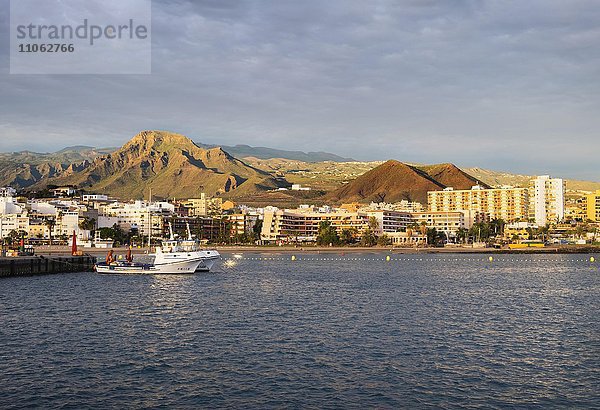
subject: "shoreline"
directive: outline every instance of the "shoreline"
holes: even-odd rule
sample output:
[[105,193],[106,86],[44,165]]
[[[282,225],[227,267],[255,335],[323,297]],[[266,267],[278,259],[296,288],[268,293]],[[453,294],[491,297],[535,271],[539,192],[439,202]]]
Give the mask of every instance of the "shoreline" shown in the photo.
[[[507,249],[455,247],[441,248],[404,248],[382,247],[329,247],[307,246],[300,247],[288,246],[277,247],[273,246],[256,246],[232,245],[230,246],[210,246],[205,249],[214,249],[222,253],[241,253],[245,252],[256,253],[343,253],[381,253],[404,254],[567,254],[600,253],[600,246],[587,245],[555,246],[540,248]],[[43,247],[35,248],[35,255],[47,255],[70,254],[70,248],[63,246]],[[111,249],[89,248],[78,248],[84,254],[95,255],[104,255]],[[131,254],[138,255],[148,254],[148,249],[133,248]],[[127,247],[110,248],[117,254],[123,254],[127,253]]]

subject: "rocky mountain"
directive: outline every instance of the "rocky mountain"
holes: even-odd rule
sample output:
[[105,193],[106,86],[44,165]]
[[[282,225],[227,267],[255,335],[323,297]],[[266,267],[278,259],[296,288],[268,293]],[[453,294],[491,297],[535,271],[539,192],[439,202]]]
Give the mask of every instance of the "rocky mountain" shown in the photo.
[[154,195],[166,198],[170,197],[185,198],[197,196],[203,191],[210,195],[232,196],[276,188],[288,184],[284,181],[273,177],[268,173],[250,166],[232,156],[220,148],[203,149],[199,147],[188,138],[182,135],[163,131],[143,131],[137,135],[115,152],[98,157],[92,161],[75,165],[78,169],[67,168],[63,172],[34,184],[31,188],[40,188],[48,184],[59,185],[74,185],[90,191],[102,192],[121,198],[144,198],[151,186]]

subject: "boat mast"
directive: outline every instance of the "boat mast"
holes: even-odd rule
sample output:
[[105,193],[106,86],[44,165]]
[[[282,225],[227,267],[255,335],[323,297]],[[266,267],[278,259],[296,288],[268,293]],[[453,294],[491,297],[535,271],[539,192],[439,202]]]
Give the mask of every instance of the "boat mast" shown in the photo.
[[187,232],[188,240],[192,240],[192,236],[189,224],[186,220],[186,228]]
[[175,239],[173,231],[171,222],[169,221],[168,223],[170,236],[170,240],[175,240]]
[[148,213],[148,247],[150,251],[151,249],[151,207],[150,209],[152,198],[152,190],[150,186],[149,194]]

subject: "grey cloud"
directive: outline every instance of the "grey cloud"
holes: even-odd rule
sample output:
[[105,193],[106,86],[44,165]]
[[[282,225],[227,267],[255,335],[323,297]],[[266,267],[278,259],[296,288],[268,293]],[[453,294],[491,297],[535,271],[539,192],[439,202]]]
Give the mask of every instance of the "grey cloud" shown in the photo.
[[[361,159],[396,159],[418,162],[446,161],[524,172],[560,172],[574,177],[600,175],[600,167],[592,153],[598,150],[600,54],[598,49],[600,6],[592,1],[538,1],[526,2],[474,1],[212,1],[153,2],[153,75],[147,76],[0,76],[0,126],[2,150],[26,148],[51,150],[73,140],[91,145],[119,145],[140,129],[159,128],[182,132],[204,142],[231,144],[240,143],[306,150],[327,150]],[[23,140],[32,133],[54,137]],[[565,160],[565,152],[577,160]],[[0,15],[3,27],[7,17]]]

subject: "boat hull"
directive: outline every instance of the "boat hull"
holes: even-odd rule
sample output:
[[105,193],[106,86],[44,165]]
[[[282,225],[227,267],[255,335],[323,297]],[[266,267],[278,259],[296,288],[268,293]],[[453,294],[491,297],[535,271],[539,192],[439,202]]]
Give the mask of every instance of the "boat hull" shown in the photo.
[[214,250],[209,251],[200,251],[202,254],[202,261],[196,270],[198,272],[208,272],[213,266],[217,261],[221,259],[219,252]]
[[193,274],[196,270],[202,261],[200,258],[183,260],[157,264],[112,264],[100,263],[96,265],[96,270],[98,273],[109,274]]

